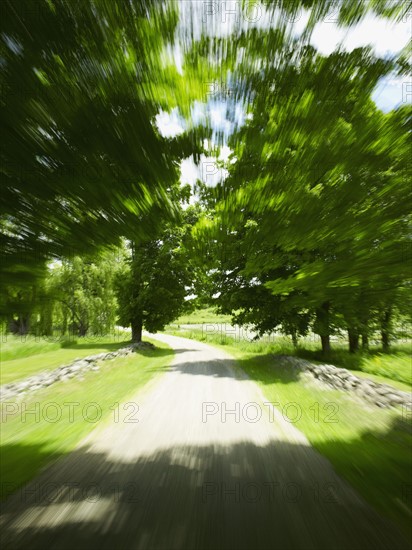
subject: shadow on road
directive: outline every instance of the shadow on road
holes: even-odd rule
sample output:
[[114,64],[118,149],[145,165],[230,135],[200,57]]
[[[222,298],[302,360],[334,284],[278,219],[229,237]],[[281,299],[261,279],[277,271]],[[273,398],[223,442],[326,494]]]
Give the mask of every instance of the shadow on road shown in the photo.
[[[280,442],[260,447],[246,441],[226,447],[217,445],[199,446],[181,446],[159,450],[149,456],[140,456],[128,460],[82,448],[56,462],[25,488],[17,490],[4,504],[1,537],[3,549],[111,549],[231,549],[258,550],[277,548],[284,550],[329,550],[406,549],[410,547],[393,526],[374,513],[333,471],[325,459],[306,446]],[[28,460],[36,460],[36,453],[42,456],[42,448],[13,449],[11,444],[5,451],[12,456],[26,456]],[[353,449],[349,446],[341,451],[349,456]],[[2,479],[7,483],[7,473]]]
[[[286,364],[282,359],[271,354],[266,356],[259,355],[243,359],[231,360],[214,358],[210,361],[197,361],[195,367],[191,361],[170,366],[171,371],[178,371],[184,374],[199,376],[197,375],[224,378],[233,378],[234,373],[239,379],[243,379],[247,378],[245,374],[247,371],[247,376],[253,380],[269,384],[276,382],[285,384],[298,380],[302,372],[298,369],[292,368],[290,364]],[[180,350],[176,350],[176,353],[190,351],[184,349]]]

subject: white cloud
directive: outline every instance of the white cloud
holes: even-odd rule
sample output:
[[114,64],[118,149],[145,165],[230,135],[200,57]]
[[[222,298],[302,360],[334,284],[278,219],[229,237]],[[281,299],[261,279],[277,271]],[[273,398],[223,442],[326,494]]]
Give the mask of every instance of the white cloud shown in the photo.
[[174,108],[170,114],[162,110],[156,117],[156,124],[161,134],[166,138],[170,137],[174,137],[184,132],[184,123],[183,118],[179,117],[177,108]]
[[219,183],[226,179],[229,174],[228,170],[220,166],[220,164],[215,157],[208,157],[202,154],[200,165],[200,178],[207,186],[211,187],[215,187]]
[[391,77],[383,78],[378,84],[372,95],[372,98],[380,109],[387,112],[405,103],[411,103],[412,99],[412,80],[405,77],[395,77]]
[[233,124],[227,117],[227,109],[228,105],[222,101],[217,102],[209,103],[209,112],[211,124],[214,132],[213,135],[213,141],[215,141],[217,137],[217,134],[222,133],[226,140],[233,130]]
[[220,166],[219,160],[225,160],[232,151],[227,147],[222,147],[219,159],[211,156],[201,155],[199,164],[197,166],[195,163],[192,156],[183,160],[180,165],[181,171],[181,176],[180,180],[182,184],[190,184],[192,188],[193,188],[197,181],[200,180],[210,187],[214,187],[228,176],[228,171],[224,168]]
[[244,106],[238,102],[220,100],[209,99],[209,102],[203,102],[195,101],[191,108],[191,118],[194,125],[203,124],[209,124],[213,130],[212,142],[216,142],[217,134],[223,134],[226,138],[233,132],[235,128],[243,125],[246,117]]
[[182,160],[180,166],[181,172],[181,176],[180,180],[182,184],[189,184],[193,187],[199,177],[199,168],[195,163],[192,156]]
[[226,161],[227,161],[229,157],[233,151],[226,145],[222,146],[220,152],[219,156],[219,160]]
[[301,35],[305,29],[309,20],[311,14],[310,10],[301,10],[297,15],[292,27],[292,34],[297,37]]
[[200,124],[204,124],[206,120],[206,112],[207,114],[206,104],[198,101],[195,101],[192,106],[191,109],[191,115],[193,122],[195,125]]
[[321,22],[316,25],[311,38],[311,43],[323,54],[327,55],[332,52],[341,44],[343,49],[351,52],[354,48],[371,45],[376,55],[380,56],[399,53],[407,44],[411,35],[411,26],[408,20],[397,22],[393,22],[375,16],[369,15],[356,25],[352,27],[346,28],[339,27],[333,22]]

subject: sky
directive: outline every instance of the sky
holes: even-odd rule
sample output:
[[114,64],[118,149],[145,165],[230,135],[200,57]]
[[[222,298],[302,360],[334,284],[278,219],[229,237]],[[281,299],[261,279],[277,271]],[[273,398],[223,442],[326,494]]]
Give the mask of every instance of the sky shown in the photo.
[[[411,39],[412,35],[412,12],[403,17],[401,22],[393,23],[386,20],[370,16],[366,17],[357,25],[348,29],[339,28],[333,23],[322,22],[316,26],[312,38],[312,43],[322,54],[328,54],[334,51],[338,45],[342,44],[345,50],[350,51],[358,47],[371,45],[376,55],[383,56],[399,54]],[[412,102],[412,92],[411,81],[405,77],[401,78],[389,77],[383,79],[378,85],[372,96],[377,106],[386,113],[406,101]]]
[[[406,47],[412,36],[412,11],[403,16],[401,21],[394,23],[384,19],[369,15],[356,25],[349,28],[338,27],[333,12],[324,20],[315,26],[310,42],[320,53],[328,55],[340,46],[347,51],[363,46],[371,46],[377,56],[392,56],[398,54]],[[182,20],[189,16],[190,10],[202,10],[190,19],[194,25],[194,36],[198,38],[205,29],[208,34],[228,36],[236,26],[265,28],[269,25],[263,5],[258,2],[251,2],[251,10],[248,15],[248,20],[240,20],[236,7],[240,2],[182,2]],[[382,111],[387,112],[403,103],[412,101],[412,81],[404,77],[389,76],[380,81],[372,95],[373,100]],[[197,179],[203,180],[207,185],[214,186],[225,176],[225,170],[217,166],[216,158],[203,155],[198,167],[194,162],[192,157],[183,160],[181,164],[181,182],[193,186]],[[233,131],[234,124],[226,116],[227,102],[212,100],[207,103],[196,102],[192,108],[192,117],[195,124],[209,119],[215,132],[223,132],[226,137]],[[178,110],[174,109],[171,113],[161,112],[157,118],[157,124],[162,134],[167,137],[172,137],[184,132],[185,122],[179,115]],[[301,10],[290,24],[290,32],[297,37],[301,34],[309,18],[309,11]],[[241,105],[236,105],[234,114],[235,124],[242,125],[245,119]],[[218,160],[226,160],[231,152],[228,147],[224,147]],[[181,54],[176,48],[174,53],[177,66],[181,71]],[[224,11],[221,6],[226,6]]]

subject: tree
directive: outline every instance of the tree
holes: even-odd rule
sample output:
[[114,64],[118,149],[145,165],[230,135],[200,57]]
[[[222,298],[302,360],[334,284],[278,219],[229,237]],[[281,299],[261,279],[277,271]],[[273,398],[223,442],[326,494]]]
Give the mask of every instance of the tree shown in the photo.
[[117,294],[119,305],[119,323],[123,326],[131,326],[133,342],[141,342],[143,327],[152,333],[161,330],[184,310],[185,300],[191,281],[190,269],[188,263],[188,258],[182,245],[182,229],[168,225],[156,238],[144,243],[130,243],[131,257],[125,264],[117,279]]
[[61,266],[53,268],[51,273],[52,287],[49,295],[55,303],[60,305],[62,318],[70,320],[63,323],[71,333],[80,336],[85,336],[86,334],[101,335],[107,334],[114,329],[117,305],[114,287],[114,281],[117,268],[117,260],[123,251],[119,250],[112,252],[104,252],[100,256],[79,258],[75,257],[71,260],[64,260]]
[[25,284],[37,267],[50,259],[90,253],[101,245],[119,242],[119,237],[148,238],[163,218],[173,219],[175,213],[169,199],[168,189],[178,179],[178,159],[184,154],[193,154],[198,140],[195,133],[189,131],[174,139],[164,138],[154,122],[161,109],[170,110],[180,101],[183,109],[189,109],[183,104],[189,96],[198,94],[199,86],[185,87],[183,76],[165,60],[164,52],[173,41],[177,19],[176,5],[155,0],[131,0],[126,2],[45,0],[17,0],[6,3],[2,12],[0,43],[2,62],[0,118],[4,139],[1,156],[2,198],[0,212],[1,284],[16,283],[17,277]]
[[[351,351],[357,351],[360,330],[367,335],[367,309],[377,297],[405,284],[411,274],[402,253],[410,239],[408,227],[411,195],[407,188],[405,174],[410,135],[406,121],[411,112],[408,106],[386,115],[380,112],[369,98],[379,79],[397,66],[393,61],[375,58],[366,47],[349,52],[337,51],[328,56],[321,56],[312,48],[296,41],[292,49],[277,31],[251,32],[248,66],[241,63],[231,80],[241,93],[250,99],[248,121],[231,136],[229,144],[234,151],[228,167],[229,177],[218,190],[216,209],[210,234],[230,253],[218,268],[222,282],[220,302],[227,313],[242,309],[241,315],[234,316],[240,322],[266,323],[265,330],[274,329],[290,316],[314,314],[313,329],[320,335],[324,353],[330,352],[330,336],[335,329],[347,326]],[[272,304],[273,315],[265,316],[261,303]],[[274,54],[263,60],[260,50],[263,42],[267,51]],[[265,299],[265,288],[274,295],[274,300]],[[243,35],[232,48],[238,47],[247,40]],[[236,253],[231,241],[237,241],[240,252]]]

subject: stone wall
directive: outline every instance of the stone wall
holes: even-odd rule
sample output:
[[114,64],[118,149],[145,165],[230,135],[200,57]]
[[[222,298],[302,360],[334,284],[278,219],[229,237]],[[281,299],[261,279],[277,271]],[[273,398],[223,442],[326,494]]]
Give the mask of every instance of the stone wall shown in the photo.
[[412,393],[399,390],[388,384],[384,384],[378,383],[366,378],[361,378],[356,376],[350,371],[346,369],[327,364],[317,365],[303,359],[291,356],[276,356],[284,361],[295,369],[301,372],[307,372],[320,381],[332,388],[348,392],[354,393],[368,402],[379,407],[412,406]]
[[[68,380],[75,377],[81,378],[85,372],[92,371],[98,371],[100,362],[105,360],[128,356],[137,348],[153,348],[152,344],[141,342],[143,343],[132,344],[126,347],[110,352],[105,352],[75,360],[70,365],[63,365],[51,371],[44,371],[30,377],[8,384],[1,386],[0,391],[0,401],[6,401],[21,395],[41,389],[49,386],[56,382]],[[29,356],[26,360],[30,360]]]
[[[297,371],[310,373],[313,377],[332,388],[353,393],[370,403],[379,407],[412,406],[412,393],[399,390],[387,384],[378,383],[366,378],[359,378],[346,369],[326,364],[318,365],[294,356],[274,356]],[[0,391],[0,401],[6,401],[49,386],[56,382],[68,380],[75,377],[81,378],[85,372],[100,370],[99,363],[106,360],[130,355],[136,348],[149,347],[154,347],[146,342],[138,344],[133,344],[115,351],[93,355],[76,360],[68,365],[63,365],[51,371],[44,371],[19,381],[1,386]]]

